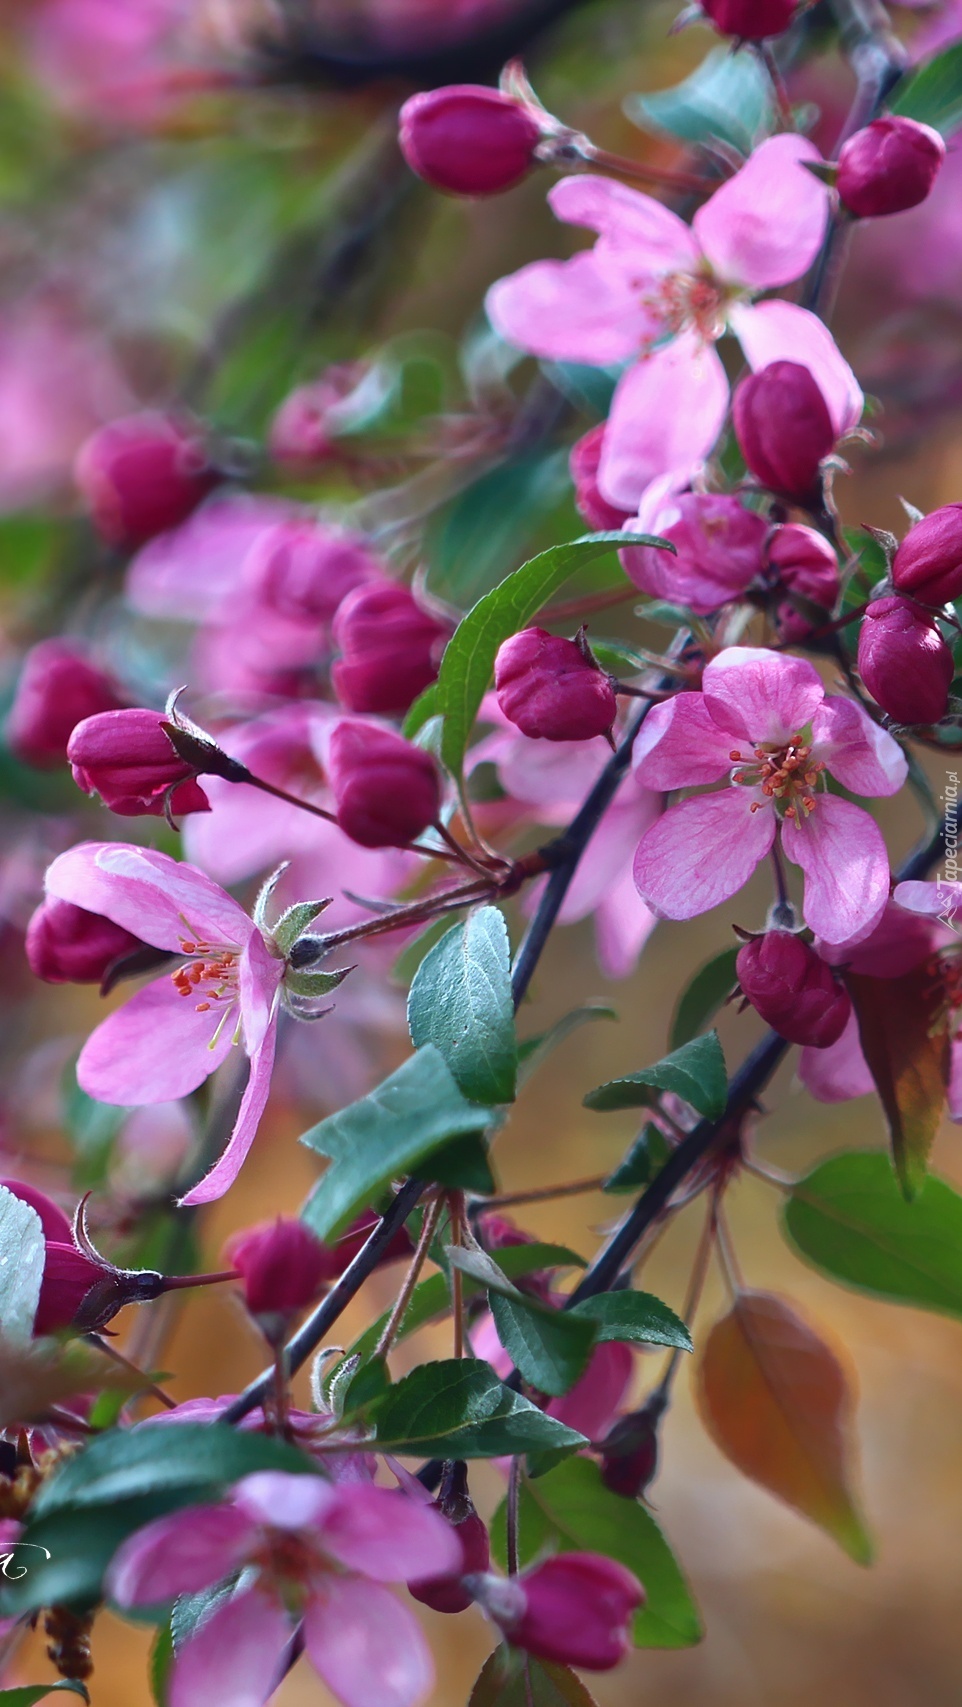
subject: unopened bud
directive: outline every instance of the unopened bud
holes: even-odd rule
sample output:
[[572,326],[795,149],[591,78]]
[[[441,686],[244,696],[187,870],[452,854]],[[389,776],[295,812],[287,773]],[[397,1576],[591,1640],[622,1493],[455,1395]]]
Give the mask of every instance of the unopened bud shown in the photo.
[[161,815],[168,809],[176,815],[209,810],[208,800],[196,781],[196,769],[177,754],[164,727],[167,720],[162,712],[139,708],[107,712],[84,720],[72,731],[67,754],[77,785],[88,794],[98,793],[109,810],[123,816]]
[[743,40],[757,41],[783,33],[790,25],[797,9],[798,0],[701,0],[702,10],[719,32]]
[[526,107],[496,89],[478,85],[456,84],[418,93],[405,102],[400,111],[399,144],[410,169],[436,189],[459,196],[484,196],[499,193],[519,182],[531,168],[541,136],[540,124]]
[[65,764],[69,738],[75,726],[87,717],[121,707],[123,701],[110,677],[90,662],[82,649],[59,639],[40,642],[26,656],[6,725],[7,743],[19,759],[40,769]]
[[292,520],[263,530],[244,560],[244,578],[259,601],[284,619],[296,622],[329,622],[348,593],[378,575],[378,563],[360,536]]
[[115,962],[144,948],[140,939],[105,917],[54,896],[48,896],[35,911],[27,927],[25,942],[26,957],[35,976],[49,983],[101,983]]
[[440,808],[440,784],[435,764],[429,753],[391,731],[358,721],[344,719],[333,729],[328,748],[328,776],[335,800],[339,825],[350,838],[365,847],[405,846],[437,819]]
[[305,1223],[297,1218],[278,1216],[274,1222],[251,1227],[235,1235],[226,1246],[225,1255],[242,1278],[246,1305],[251,1314],[256,1317],[272,1342],[282,1338],[289,1319],[314,1301],[330,1276],[330,1252]]
[[585,740],[609,732],[618,706],[610,679],[575,641],[557,636],[537,627],[524,630],[502,643],[495,662],[495,682],[498,705],[506,717],[528,737],[558,741]]
[[364,366],[359,363],[330,364],[317,380],[297,388],[284,400],[273,419],[269,434],[269,450],[275,462],[295,471],[310,470],[338,453],[337,435],[339,407],[364,377]]
[[849,138],[842,148],[839,157],[836,185],[841,202],[850,213],[860,217],[875,217],[897,213],[921,204],[930,194],[946,154],[946,146],[939,133],[927,125],[903,116],[890,114],[878,118]]
[[936,724],[946,713],[954,666],[952,654],[933,618],[899,597],[886,597],[871,604],[863,617],[858,642],[858,670],[866,687],[883,710],[902,724]]
[[665,1397],[656,1393],[644,1406],[617,1421],[601,1444],[601,1477],[607,1488],[625,1498],[637,1499],[645,1493],[657,1473],[659,1452],[659,1424],[666,1405]]
[[622,1660],[630,1647],[630,1621],[646,1596],[637,1578],[620,1563],[598,1554],[571,1552],[556,1556],[505,1583],[495,1579],[480,1579],[475,1597],[485,1611],[499,1625],[510,1644],[545,1660],[595,1671],[610,1670]]
[[113,421],[93,434],[80,449],[74,468],[75,481],[95,526],[105,540],[124,551],[137,548],[158,534],[181,524],[221,478],[211,462],[204,439],[192,422],[158,412],[148,411]]
[[461,1579],[466,1574],[488,1572],[490,1562],[490,1544],[487,1528],[478,1514],[468,1492],[466,1467],[462,1461],[447,1465],[433,1509],[449,1523],[455,1532],[462,1548],[462,1565],[456,1574],[409,1582],[409,1591],[414,1598],[438,1612],[456,1614],[469,1608],[473,1603],[473,1596],[463,1587]]
[[824,1048],[839,1040],[851,1012],[850,998],[831,968],[802,937],[785,930],[771,930],[743,945],[736,958],[736,970],[742,992],[764,1021],[786,1040],[799,1045]]
[[936,607],[952,602],[962,594],[962,503],[952,503],[932,511],[910,529],[896,551],[891,567],[891,579],[896,590]]
[[614,506],[603,495],[598,484],[598,475],[606,426],[603,421],[593,428],[574,444],[570,453],[569,468],[574,488],[575,503],[580,513],[593,529],[600,531],[622,531],[631,514]]
[[348,711],[379,715],[402,714],[436,677],[441,653],[451,631],[419,606],[410,590],[399,584],[383,579],[350,591],[335,613],[332,634],[342,657],[332,666],[331,679],[338,700]]
[[[769,542],[767,553],[769,568],[777,578],[779,588],[823,610],[826,620],[834,607],[840,588],[837,556],[831,544],[814,529],[796,524],[787,524],[776,529]],[[790,644],[799,643],[810,634],[814,622],[787,598],[777,606],[775,614],[779,638]]]
[[817,382],[807,367],[791,361],[777,361],[744,378],[735,390],[733,401],[733,422],[738,443],[749,470],[771,492],[805,506],[817,505],[821,487],[820,464],[834,449],[836,435],[828,407]]

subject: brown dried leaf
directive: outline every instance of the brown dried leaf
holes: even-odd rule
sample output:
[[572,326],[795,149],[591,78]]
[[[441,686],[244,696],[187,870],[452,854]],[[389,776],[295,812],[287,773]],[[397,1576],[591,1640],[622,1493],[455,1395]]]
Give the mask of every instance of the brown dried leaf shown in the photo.
[[895,1166],[906,1197],[913,1198],[924,1180],[928,1155],[938,1128],[945,1100],[949,1067],[949,1041],[946,1029],[937,1025],[941,993],[930,967],[926,963],[897,978],[883,979],[848,973],[846,980],[857,1017],[862,1048],[882,1104],[889,1130]]

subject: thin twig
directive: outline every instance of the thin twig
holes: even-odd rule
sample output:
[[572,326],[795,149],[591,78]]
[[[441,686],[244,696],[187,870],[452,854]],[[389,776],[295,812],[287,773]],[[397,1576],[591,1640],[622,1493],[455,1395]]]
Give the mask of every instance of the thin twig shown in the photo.
[[439,1194],[426,1210],[419,1238],[404,1280],[373,1354],[375,1358],[386,1357],[405,1314],[425,1261],[438,1223],[442,1205],[442,1198]]

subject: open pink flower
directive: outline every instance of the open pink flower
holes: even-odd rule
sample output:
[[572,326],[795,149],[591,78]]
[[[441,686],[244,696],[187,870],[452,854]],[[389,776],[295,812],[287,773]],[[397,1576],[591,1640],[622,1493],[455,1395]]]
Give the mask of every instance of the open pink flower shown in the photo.
[[889,863],[883,839],[874,821],[856,804],[821,790],[827,771],[852,792],[873,796],[896,794],[907,776],[906,758],[893,738],[875,725],[854,701],[826,694],[817,672],[809,662],[762,649],[732,647],[705,667],[702,693],[683,693],[655,707],[646,720],[636,747],[635,770],[644,785],[668,791],[725,781],[726,787],[675,803],[641,839],[635,857],[634,878],[642,898],[658,913],[674,920],[691,918],[736,895],[779,836],[784,854],[803,869],[805,880],[803,913],[807,924],[829,943],[841,943],[870,928],[889,895]]
[[105,1103],[134,1106],[168,1101],[191,1093],[225,1060],[234,1044],[241,1044],[251,1063],[249,1079],[227,1148],[204,1179],[183,1200],[191,1205],[220,1197],[233,1182],[250,1147],[267,1100],[274,1057],[279,993],[286,964],[245,911],[203,873],[162,853],[126,844],[86,843],[55,858],[46,875],[47,893],[95,912],[136,933],[144,942],[179,956],[177,969],[149,983],[97,1027],[79,1054],[77,1080],[87,1094]]
[[195,1707],[201,1702],[263,1707],[277,1686],[282,1656],[294,1629],[294,1613],[303,1620],[305,1651],[332,1695],[349,1707],[411,1707],[429,1692],[434,1678],[431,1657],[415,1616],[383,1585],[457,1573],[462,1567],[462,1547],[453,1529],[438,1514],[401,1493],[368,1485],[335,1485],[316,1475],[262,1472],[244,1478],[222,1504],[189,1508],[159,1519],[134,1534],[116,1554],[109,1576],[109,1594],[122,1606],[152,1606],[211,1587],[246,1567],[242,1581],[178,1648],[170,1684],[170,1707]]
[[828,191],[801,163],[820,159],[814,144],[798,135],[782,134],[763,142],[743,167],[696,212],[691,228],[655,199],[607,178],[590,175],[562,179],[548,195],[557,217],[598,232],[595,247],[566,261],[538,261],[497,282],[488,293],[487,308],[494,327],[512,343],[540,357],[604,366],[630,362],[615,391],[598,473],[601,496],[621,509],[635,510],[647,485],[661,474],[673,474],[681,486],[712,449],[727,413],[729,385],[714,343],[726,330],[735,333],[753,370],[784,358],[806,365],[818,381],[839,437],[859,420],[863,401],[858,384],[821,320],[784,300],[752,305],[754,295],[792,283],[807,271],[822,243],[828,216]]

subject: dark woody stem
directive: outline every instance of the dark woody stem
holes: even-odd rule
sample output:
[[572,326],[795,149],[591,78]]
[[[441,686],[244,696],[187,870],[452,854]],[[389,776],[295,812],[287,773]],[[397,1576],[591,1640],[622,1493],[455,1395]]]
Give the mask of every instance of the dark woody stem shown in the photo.
[[692,173],[657,167],[597,147],[586,139],[582,139],[579,144],[575,144],[567,156],[561,148],[550,163],[564,166],[579,163],[595,166],[638,182],[660,186],[690,194],[710,195],[718,186],[717,179]]

